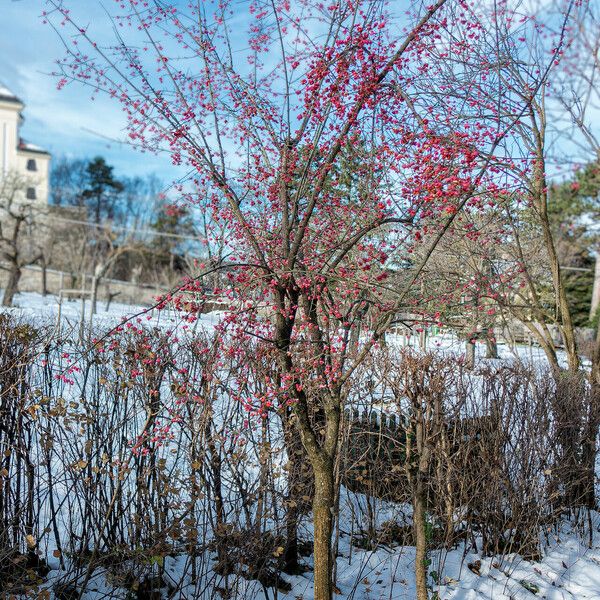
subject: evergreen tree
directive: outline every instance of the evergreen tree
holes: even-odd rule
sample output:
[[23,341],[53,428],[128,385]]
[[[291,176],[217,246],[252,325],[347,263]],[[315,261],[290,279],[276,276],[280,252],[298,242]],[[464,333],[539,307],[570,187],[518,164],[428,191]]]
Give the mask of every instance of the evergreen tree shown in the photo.
[[113,176],[113,167],[107,164],[103,157],[98,156],[89,162],[86,168],[87,179],[85,188],[81,194],[82,204],[87,207],[89,213],[95,223],[99,223],[105,219],[112,219],[117,208],[119,195],[124,191],[124,184]]
[[575,326],[590,326],[589,314],[593,287],[595,258],[593,254],[598,248],[598,232],[593,229],[600,213],[600,163],[594,162],[577,171],[572,179],[552,186],[549,196],[549,213],[557,243],[561,265],[564,269],[565,283]]

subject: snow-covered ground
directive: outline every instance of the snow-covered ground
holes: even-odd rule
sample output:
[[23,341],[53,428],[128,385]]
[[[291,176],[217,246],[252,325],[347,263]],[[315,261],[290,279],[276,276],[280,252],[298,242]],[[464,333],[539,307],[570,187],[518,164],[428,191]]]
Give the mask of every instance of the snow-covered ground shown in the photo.
[[[437,591],[439,600],[527,600],[536,597],[551,600],[600,600],[600,545],[597,540],[591,549],[583,543],[579,535],[565,527],[565,531],[551,542],[542,560],[536,563],[526,561],[517,555],[509,555],[502,560],[482,557],[471,552],[465,554],[463,546],[446,553],[433,552],[431,570],[441,574],[439,587],[432,581],[432,593]],[[415,556],[413,547],[402,547],[372,551],[350,549],[348,537],[341,539],[340,547],[342,556],[338,557],[338,586],[341,597],[359,600],[413,600],[416,596],[413,571]],[[292,592],[282,598],[310,600],[312,596],[310,574],[302,577],[288,578],[293,585]],[[596,531],[600,523],[600,514],[594,514],[594,524]]]
[[[582,532],[572,530],[566,523],[561,532],[552,534],[541,561],[532,563],[513,553],[500,558],[483,557],[460,546],[450,551],[433,551],[430,555],[432,562],[429,573],[436,573],[435,580],[430,576],[432,598],[436,600],[531,600],[538,598],[549,600],[600,600],[600,546],[598,532],[600,525],[600,513],[592,513],[592,523],[597,537],[590,548],[582,537]],[[415,551],[411,546],[381,547],[376,550],[368,550],[352,547],[350,535],[344,534],[340,537],[337,564],[336,597],[357,600],[414,600],[416,596],[414,573]],[[265,590],[254,580],[237,580],[232,598],[264,600],[313,600],[311,569],[302,575],[282,577],[293,586],[289,592]],[[165,579],[178,589],[175,599],[214,598],[212,588],[208,591],[184,573],[189,566],[187,556],[165,557]],[[90,600],[110,598],[128,599],[127,590],[114,589],[107,583],[105,573],[99,570],[89,582],[89,591],[83,597]],[[61,575],[57,560],[50,563],[54,569],[49,576],[48,585]],[[226,587],[225,579],[216,576],[215,587]],[[304,562],[311,568],[312,562],[309,556]]]
[[[58,297],[51,295],[43,296],[34,292],[17,293],[12,308],[0,307],[1,311],[8,312],[26,320],[49,325],[57,323],[59,313],[62,327],[76,328],[82,321],[87,328],[91,325],[98,330],[109,329],[127,318],[140,318],[142,322],[150,326],[169,327],[183,327],[190,329],[189,325],[182,324],[181,315],[167,308],[159,311],[146,306],[125,304],[113,302],[107,307],[106,302],[100,300],[97,305],[97,313],[92,316],[89,299],[84,302],[79,299],[63,299],[59,306]],[[541,364],[545,363],[545,357],[542,349],[536,345],[518,344],[512,347],[506,344],[498,343],[499,360],[510,360],[514,359]],[[450,332],[427,336],[427,350],[436,350],[458,354],[464,354],[464,343]],[[418,348],[418,336],[406,337],[399,335],[388,335],[390,342],[402,346],[407,345]],[[218,321],[220,312],[200,315],[199,326],[210,327]],[[476,355],[481,360],[485,355],[485,346],[481,343],[476,343]],[[558,354],[560,360],[567,361],[560,350]]]
[[46,324],[56,324],[59,314],[63,325],[78,325],[81,321],[83,312],[83,322],[88,327],[92,322],[95,328],[111,327],[118,323],[124,318],[139,314],[152,325],[169,321],[174,322],[174,316],[168,311],[154,311],[145,306],[138,306],[113,302],[109,306],[103,301],[98,301],[96,314],[91,316],[91,304],[88,299],[84,302],[80,299],[63,299],[59,301],[58,297],[51,295],[43,296],[37,293],[29,292],[16,294],[14,301],[14,306],[10,308],[2,308],[1,310],[22,318]]
[[[461,545],[451,551],[432,551],[430,568],[432,592],[437,600],[523,600],[537,598],[552,600],[600,600],[600,513],[591,513],[593,539],[589,545],[588,531],[575,530],[566,521],[560,531],[547,532],[541,562],[530,562],[517,555],[489,558],[480,556]],[[349,517],[360,513],[360,494],[351,494],[343,490],[340,506],[340,531],[337,576],[338,597],[359,600],[413,600],[415,596],[414,567],[415,549],[409,546],[381,547],[373,551],[357,548]],[[126,318],[136,314],[149,325],[163,327],[183,326],[177,314],[166,311],[145,312],[147,308],[114,303],[105,311],[105,303],[99,302],[99,313],[93,317],[94,328],[109,330]],[[239,582],[232,598],[245,598],[293,600],[309,600],[313,599],[311,571],[307,570],[304,574],[284,577],[293,587],[288,593],[271,589],[266,590],[256,581]],[[54,326],[58,324],[59,305],[56,297],[26,293],[17,295],[14,308],[2,309],[23,320]],[[165,576],[177,589],[172,598],[213,598],[218,582],[210,587],[192,581],[186,574],[187,556],[165,557]],[[116,598],[130,598],[132,594],[107,582],[104,572],[97,570],[90,580],[85,599]],[[499,345],[500,361],[515,359],[544,363],[544,355],[538,347]],[[60,328],[76,330],[81,321],[81,300],[62,301]],[[448,352],[463,353],[463,344],[452,334],[430,337],[427,348]],[[379,504],[378,524],[404,514],[402,506]],[[49,565],[52,569],[45,584],[50,589],[62,577],[58,559],[51,557]],[[218,314],[202,315],[200,325],[209,327],[218,321]],[[89,325],[89,301],[85,306],[84,323]],[[305,539],[310,539],[310,525],[303,532]],[[304,559],[307,566],[312,566],[309,557]],[[478,355],[485,351],[478,343]],[[392,341],[399,344],[403,341],[399,337]]]

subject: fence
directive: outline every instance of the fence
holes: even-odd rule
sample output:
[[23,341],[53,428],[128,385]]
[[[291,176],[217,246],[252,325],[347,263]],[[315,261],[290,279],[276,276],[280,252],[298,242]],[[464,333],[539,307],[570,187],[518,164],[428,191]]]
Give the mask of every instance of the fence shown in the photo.
[[[168,291],[166,287],[161,287],[107,278],[103,278],[98,290],[98,299],[108,302],[114,300],[127,304],[133,304],[150,305],[154,303],[156,296],[164,294]],[[19,292],[33,292],[42,294],[44,290],[44,276],[43,269],[36,265],[29,265],[22,268],[22,274],[19,284]],[[46,272],[46,293],[58,296],[63,289],[71,288],[71,274],[57,270],[48,268]],[[0,274],[0,287],[5,287],[8,279],[8,271],[1,269]],[[85,289],[91,289],[93,276],[85,274],[85,281],[80,284]]]

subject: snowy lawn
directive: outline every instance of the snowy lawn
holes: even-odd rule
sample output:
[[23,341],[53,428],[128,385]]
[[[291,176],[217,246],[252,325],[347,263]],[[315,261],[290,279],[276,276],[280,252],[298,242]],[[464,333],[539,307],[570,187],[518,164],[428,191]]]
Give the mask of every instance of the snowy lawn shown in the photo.
[[[433,597],[439,600],[515,600],[539,598],[550,600],[600,600],[600,514],[594,512],[591,516],[593,539],[589,548],[588,531],[575,530],[566,521],[559,532],[549,531],[544,539],[543,556],[540,562],[529,562],[515,554],[498,557],[483,557],[460,546],[450,551],[431,551],[430,581]],[[340,532],[337,563],[337,586],[340,597],[358,600],[411,600],[415,598],[414,568],[415,552],[411,546],[380,547],[376,550],[366,550],[357,543],[358,532],[350,531],[365,513],[360,494],[349,494],[344,488],[340,504]],[[172,598],[211,598],[213,589],[230,587],[230,582],[220,581],[216,574],[210,588],[207,582],[191,582],[189,574],[189,556],[177,555],[164,558],[165,577],[170,585]],[[311,558],[307,557],[303,560],[307,571],[297,576],[282,576],[292,587],[288,593],[271,588],[265,589],[255,580],[237,580],[232,598],[312,600]],[[25,293],[17,295],[15,307],[3,310],[25,321],[57,326],[58,302],[56,297]],[[92,575],[84,599],[130,598],[130,592],[111,584],[106,572],[99,569]],[[99,312],[93,319],[94,328],[110,329],[132,314],[143,312],[145,308],[113,303],[107,312],[103,303],[99,303]],[[500,358],[496,362],[518,359],[543,364],[545,358],[538,347],[499,345]],[[188,333],[193,333],[193,325],[182,325],[176,313],[152,311],[139,317],[148,325],[162,327],[184,327]],[[405,507],[376,501],[376,525],[392,519],[410,523],[410,510]],[[75,331],[81,319],[81,300],[63,301],[61,309],[61,329]],[[451,334],[429,338],[428,349],[460,354],[464,346]],[[62,573],[58,559],[50,558],[49,563],[51,570],[44,585],[51,591],[60,580]],[[210,328],[220,319],[217,313],[200,317],[199,327]],[[309,519],[302,524],[301,536],[308,541],[312,535]],[[390,336],[390,343],[401,344],[400,336]],[[205,559],[210,563],[216,557],[207,552]],[[89,301],[85,307],[87,324],[89,320]],[[52,556],[53,548],[49,548],[48,556]]]

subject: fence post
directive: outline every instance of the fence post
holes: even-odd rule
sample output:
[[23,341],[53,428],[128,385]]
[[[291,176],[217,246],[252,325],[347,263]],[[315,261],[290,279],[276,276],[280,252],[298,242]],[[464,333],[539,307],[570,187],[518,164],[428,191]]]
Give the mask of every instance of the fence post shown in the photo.
[[389,428],[394,432],[395,432],[396,426],[396,416],[395,414],[391,414],[389,417]]
[[90,320],[96,312],[97,308],[97,301],[98,281],[98,277],[95,273],[92,275],[91,286],[91,293],[90,316]]
[[62,305],[63,294],[62,285],[60,291],[59,289],[58,302],[57,319],[56,326],[56,330],[59,337],[60,335],[61,327]]
[[371,411],[370,417],[370,421],[373,427],[378,427],[378,421],[379,423],[378,415],[376,411]]
[[419,346],[421,351],[425,352],[427,348],[427,343],[426,345],[427,338],[427,334],[424,323],[422,326],[420,333],[419,331]]
[[84,272],[82,275],[81,298],[81,310],[80,321],[79,338],[80,342],[83,342],[84,335],[85,319],[85,294],[86,280],[85,282],[86,276]]

